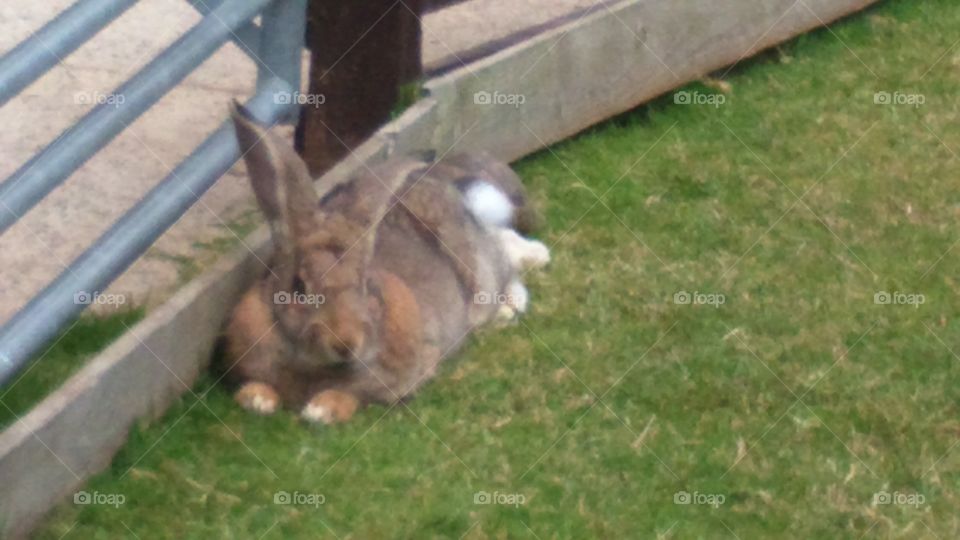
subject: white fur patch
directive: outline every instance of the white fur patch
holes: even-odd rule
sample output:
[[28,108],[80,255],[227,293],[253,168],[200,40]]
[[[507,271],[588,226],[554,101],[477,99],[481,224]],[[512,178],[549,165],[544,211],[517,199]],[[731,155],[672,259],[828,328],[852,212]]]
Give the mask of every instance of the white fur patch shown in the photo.
[[470,212],[483,224],[493,227],[510,227],[513,220],[514,207],[508,197],[499,189],[488,182],[482,180],[478,180],[471,183],[464,193],[465,203]]
[[517,319],[517,311],[512,306],[505,304],[498,306],[498,310],[493,320],[493,325],[496,327],[505,327]]
[[511,264],[516,268],[522,270],[527,270],[541,268],[547,265],[550,261],[549,249],[542,242],[526,239],[511,229],[502,228],[497,231],[502,246]]
[[301,416],[306,420],[313,422],[319,422],[325,424],[330,424],[334,422],[333,411],[327,407],[322,405],[309,404],[301,411]]
[[507,297],[510,304],[515,311],[519,313],[525,313],[528,308],[530,299],[528,290],[518,278],[516,278],[507,285]]
[[519,315],[526,312],[528,308],[530,299],[528,290],[516,276],[507,286],[505,293],[506,302],[500,305],[494,319],[494,325],[500,327],[506,326],[511,323],[517,320]]
[[264,396],[259,395],[255,395],[250,403],[252,410],[258,413],[267,415],[272,414],[277,410],[277,402],[274,400]]

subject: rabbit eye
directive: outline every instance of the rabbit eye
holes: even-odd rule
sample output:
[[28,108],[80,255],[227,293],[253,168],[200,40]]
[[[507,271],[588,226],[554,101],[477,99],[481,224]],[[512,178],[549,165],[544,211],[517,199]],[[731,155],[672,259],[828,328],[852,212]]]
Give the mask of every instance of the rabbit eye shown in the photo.
[[294,292],[301,295],[306,293],[306,286],[304,280],[299,276],[295,276],[293,280],[292,287]]
[[341,243],[336,242],[332,242],[326,246],[328,250],[336,259],[338,259],[343,256],[346,250],[346,246]]

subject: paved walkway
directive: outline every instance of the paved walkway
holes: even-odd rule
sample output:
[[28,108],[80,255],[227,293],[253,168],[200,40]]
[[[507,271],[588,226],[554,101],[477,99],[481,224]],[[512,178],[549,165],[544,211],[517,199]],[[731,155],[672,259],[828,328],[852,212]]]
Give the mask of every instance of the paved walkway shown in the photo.
[[[251,95],[256,70],[253,62],[234,45],[228,44],[43,201],[0,238],[0,323],[8,318],[53,278],[174,167],[224,119],[229,98]],[[0,178],[6,178],[35,153],[48,144],[89,110],[92,102],[108,94],[199,20],[199,16],[184,0],[144,0],[0,110]],[[124,295],[128,303],[153,305],[167,297],[177,286],[220,256],[222,239],[233,237],[226,225],[256,219],[255,206],[242,169],[237,167],[220,180],[196,205],[111,287],[111,292]],[[593,5],[595,0],[474,0],[427,15],[424,20],[424,62],[428,69],[490,42]],[[71,4],[72,0],[48,0],[44,2],[5,2],[0,5],[0,18],[6,31],[0,36],[0,52],[5,52]]]

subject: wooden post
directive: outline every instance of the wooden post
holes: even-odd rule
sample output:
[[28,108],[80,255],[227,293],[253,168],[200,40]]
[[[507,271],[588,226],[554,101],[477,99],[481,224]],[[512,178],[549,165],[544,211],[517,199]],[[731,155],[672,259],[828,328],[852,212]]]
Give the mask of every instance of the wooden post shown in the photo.
[[303,109],[297,129],[296,145],[314,177],[324,173],[387,122],[398,100],[401,86],[416,80],[422,75],[420,18],[423,11],[423,0],[366,0],[362,2],[345,2],[341,0],[311,0],[308,9],[307,47],[312,51],[309,79],[309,92],[313,97]]

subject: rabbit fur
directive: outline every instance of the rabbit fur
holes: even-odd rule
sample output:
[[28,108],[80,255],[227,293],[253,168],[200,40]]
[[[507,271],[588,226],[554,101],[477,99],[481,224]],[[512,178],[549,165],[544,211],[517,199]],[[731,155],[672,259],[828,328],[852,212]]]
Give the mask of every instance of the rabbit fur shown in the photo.
[[488,323],[507,321],[526,308],[529,296],[520,279],[522,270],[545,265],[550,260],[546,245],[522,237],[515,229],[527,232],[538,221],[526,198],[520,179],[508,166],[485,154],[460,154],[433,162],[412,157],[396,158],[360,173],[318,195],[304,163],[289,145],[257,123],[243,107],[235,104],[231,113],[258,205],[269,223],[274,253],[262,278],[244,294],[226,326],[226,372],[240,385],[234,396],[244,408],[267,415],[283,407],[298,409],[307,420],[329,423],[347,421],[359,407],[372,402],[391,404],[409,396],[434,375],[441,361],[453,354],[474,329]]

